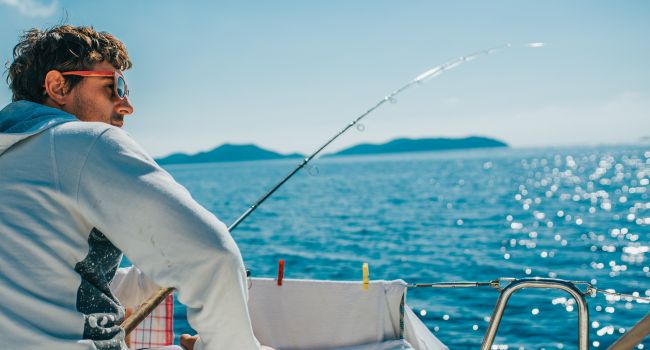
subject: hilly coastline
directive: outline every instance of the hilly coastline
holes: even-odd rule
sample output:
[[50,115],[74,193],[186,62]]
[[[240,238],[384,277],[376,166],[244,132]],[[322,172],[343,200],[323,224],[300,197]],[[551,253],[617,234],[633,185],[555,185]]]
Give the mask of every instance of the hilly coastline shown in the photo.
[[171,164],[206,163],[217,162],[251,161],[260,160],[268,160],[290,158],[302,158],[303,156],[297,153],[285,155],[279,153],[264,149],[252,144],[239,145],[229,144],[224,144],[210,151],[197,153],[191,155],[183,153],[177,153],[156,160],[160,165]]
[[[509,147],[506,143],[495,139],[473,136],[465,138],[428,138],[418,139],[400,138],[381,144],[361,144],[353,146],[326,156],[370,155],[391,153],[437,151],[459,149]],[[160,165],[173,164],[250,161],[295,158],[301,158],[305,156],[297,153],[286,155],[271,151],[252,144],[237,145],[231,144],[225,144],[208,151],[194,154],[176,153],[156,160]]]
[[397,139],[381,144],[361,144],[347,148],[331,155],[332,156],[361,155],[410,152],[435,151],[458,149],[487,148],[500,147],[509,147],[506,143],[498,140],[489,138],[472,136],[465,138],[431,138],[417,139],[403,138]]

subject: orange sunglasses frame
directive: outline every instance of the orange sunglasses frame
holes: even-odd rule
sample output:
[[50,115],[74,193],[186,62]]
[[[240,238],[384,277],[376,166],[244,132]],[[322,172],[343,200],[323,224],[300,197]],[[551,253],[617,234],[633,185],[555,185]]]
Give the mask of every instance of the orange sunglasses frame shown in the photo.
[[[126,80],[122,74],[117,71],[68,71],[60,73],[63,75],[70,75],[86,77],[113,77],[114,81],[113,85],[114,89],[114,94],[121,100],[122,100],[128,97],[129,93],[128,84],[127,86]],[[122,98],[118,93],[118,85],[117,83],[120,76],[124,82],[124,95]]]

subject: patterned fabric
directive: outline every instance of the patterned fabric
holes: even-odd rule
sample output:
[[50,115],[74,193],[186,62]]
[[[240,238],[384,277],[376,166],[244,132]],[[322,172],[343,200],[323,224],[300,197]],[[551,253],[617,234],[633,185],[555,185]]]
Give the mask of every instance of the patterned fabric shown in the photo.
[[[109,285],[115,274],[122,256],[121,251],[114,246],[100,231],[94,228],[88,238],[89,252],[85,259],[76,265],[75,269],[83,278],[77,294],[77,310],[85,314],[84,339],[92,339],[98,350],[119,350],[124,349],[123,339],[124,335],[118,324],[124,319],[124,309],[111,292]],[[169,295],[130,335],[130,349],[143,349],[171,345],[174,339],[173,328],[173,295]]]
[[172,345],[174,339],[173,326],[173,309],[174,301],[173,294],[171,294],[130,334],[130,349],[144,349],[153,347]]
[[84,325],[83,338],[92,340],[98,350],[122,350],[124,334],[118,324],[124,319],[124,309],[110,291],[109,285],[114,276],[123,254],[98,230],[94,227],[88,238],[89,252],[85,259],[76,264],[75,270],[81,277],[81,283],[78,289],[76,305],[78,311],[84,314],[85,321]]

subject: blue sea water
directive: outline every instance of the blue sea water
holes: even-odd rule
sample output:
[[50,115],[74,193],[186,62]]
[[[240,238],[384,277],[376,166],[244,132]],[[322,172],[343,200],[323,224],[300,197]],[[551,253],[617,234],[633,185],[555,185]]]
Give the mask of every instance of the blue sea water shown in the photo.
[[[650,297],[650,146],[607,146],[599,147],[543,149],[492,149],[317,159],[314,167],[299,173],[232,233],[253,276],[275,277],[278,258],[286,261],[285,278],[360,280],[362,262],[368,262],[372,279],[403,279],[409,283],[449,281],[487,281],[499,277],[550,277],[591,282],[597,287]],[[229,225],[255,200],[295,166],[295,160],[270,161],[181,165],[166,166],[167,170],[193,194],[194,198]],[[562,291],[523,290],[512,296],[495,340],[500,349],[577,349],[577,309]],[[499,293],[489,288],[452,290],[410,289],[406,300],[436,336],[452,349],[478,349]],[[589,298],[591,349],[606,348],[650,310],[650,304],[599,296]],[[184,307],[177,303],[175,325],[176,334],[191,332],[186,320]]]

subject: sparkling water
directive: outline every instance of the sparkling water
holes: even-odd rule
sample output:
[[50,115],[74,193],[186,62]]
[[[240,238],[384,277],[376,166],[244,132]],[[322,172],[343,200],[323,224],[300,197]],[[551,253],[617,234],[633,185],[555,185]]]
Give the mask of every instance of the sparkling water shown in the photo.
[[[317,166],[297,175],[232,232],[254,277],[275,277],[279,258],[286,260],[285,278],[361,280],[363,262],[369,263],[371,279],[403,279],[409,283],[451,281],[488,281],[498,277],[548,277],[590,282],[598,288],[650,297],[650,145],[544,149],[493,149],[318,159],[312,163]],[[180,183],[187,187],[197,200],[230,225],[246,208],[296,165],[296,161],[272,161],[179,165],[165,167]],[[495,342],[497,349],[577,349],[577,308],[570,296],[562,291],[522,290],[511,297]],[[488,287],[457,290],[412,289],[408,291],[407,302],[435,335],[452,349],[478,349],[499,293]],[[590,348],[606,348],[650,310],[650,304],[600,295],[587,298],[590,314]],[[184,306],[176,304],[175,333],[192,332],[186,322]],[[650,339],[638,348],[650,347]]]

